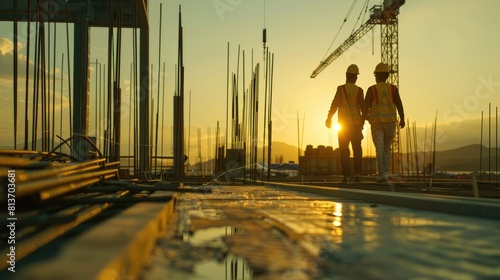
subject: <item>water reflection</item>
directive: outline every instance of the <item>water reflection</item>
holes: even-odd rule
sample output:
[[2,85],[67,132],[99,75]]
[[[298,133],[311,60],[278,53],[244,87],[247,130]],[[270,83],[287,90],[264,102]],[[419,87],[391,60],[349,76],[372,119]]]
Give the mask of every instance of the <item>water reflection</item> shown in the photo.
[[331,236],[332,234],[333,242],[337,244],[342,243],[343,238],[342,221],[343,212],[342,211],[342,203],[334,203],[333,208],[333,214],[332,212],[333,218],[332,224],[334,229],[330,232]]
[[[186,280],[203,279],[214,279],[237,280],[246,279],[251,280],[253,274],[251,270],[244,259],[233,255],[228,255],[223,259],[218,262],[213,260],[204,261],[197,264],[195,264],[193,278],[186,278]],[[184,242],[196,247],[225,247],[221,237],[237,234],[239,229],[231,226],[225,226],[221,227],[216,227],[198,230],[192,235],[184,235]]]
[[[184,197],[194,197],[178,205],[189,214],[182,220],[191,221],[178,232],[188,231],[196,227],[194,235],[186,235],[178,240],[191,254],[177,255],[169,261],[174,264],[158,277],[150,279],[184,279],[278,279],[461,279],[492,279],[500,274],[497,263],[500,255],[498,248],[500,241],[499,228],[495,223],[464,217],[415,210],[341,198],[306,197],[298,193],[296,197],[272,191],[266,193],[263,188],[252,187],[232,188],[227,187],[223,196],[202,200],[202,194],[185,194]],[[178,264],[184,260],[194,262],[193,270],[180,270]],[[200,257],[205,251],[208,256]],[[166,243],[173,243],[171,238]],[[162,267],[155,264],[153,268]]]
[[253,272],[243,258],[228,253],[227,247],[222,239],[225,237],[238,234],[239,229],[231,226],[219,226],[205,229],[196,230],[193,234],[185,234],[180,238],[166,238],[159,241],[153,253],[151,261],[152,265],[145,272],[141,279],[150,280],[176,279],[189,280],[253,280]]

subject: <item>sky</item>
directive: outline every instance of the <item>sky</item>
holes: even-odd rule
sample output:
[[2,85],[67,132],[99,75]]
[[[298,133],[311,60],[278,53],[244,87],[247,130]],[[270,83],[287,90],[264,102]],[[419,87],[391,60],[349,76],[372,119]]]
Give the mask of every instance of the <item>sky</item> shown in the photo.
[[[361,68],[357,84],[365,90],[374,83],[373,70],[380,61],[380,30],[377,26],[315,78],[309,77],[321,60],[334,50],[369,16],[361,10],[366,1],[296,0],[176,0],[169,1],[149,0],[150,39],[150,60],[155,81],[160,70],[160,93],[165,95],[164,107],[165,155],[171,154],[172,97],[175,90],[175,65],[177,61],[177,26],[179,5],[182,5],[182,21],[184,33],[184,50],[186,113],[186,130],[190,132],[192,153],[197,149],[197,130],[201,131],[202,145],[215,144],[213,137],[218,121],[223,132],[226,125],[226,71],[229,44],[229,67],[231,72],[237,73],[238,48],[245,53],[245,77],[247,85],[250,78],[251,65],[263,64],[262,29],[267,29],[267,46],[274,57],[272,116],[273,124],[273,141],[285,142],[303,148],[307,145],[338,145],[336,131],[327,129],[324,124],[336,87],[345,82],[345,70],[352,62]],[[482,111],[487,118],[490,107],[493,115],[500,104],[500,33],[496,30],[500,23],[496,13],[500,10],[500,2],[495,0],[468,1],[464,0],[407,0],[400,10],[399,21],[399,86],[407,120],[418,128],[431,127],[437,117],[439,127],[438,140],[443,148],[479,142],[480,130],[474,131],[469,124],[480,119]],[[12,22],[0,22],[0,130],[0,146],[13,145]],[[123,38],[121,84],[125,111],[128,107],[132,50],[132,32],[124,29]],[[68,115],[67,64],[61,66],[61,57],[66,51],[65,25],[57,24],[58,32],[56,72],[57,84],[63,73],[63,115]],[[104,65],[107,61],[107,29],[92,27],[90,60]],[[95,112],[95,82],[96,68],[94,63],[90,71],[91,81],[89,134],[99,134],[96,130],[105,119]],[[19,138],[23,140],[24,80],[20,81]],[[20,64],[26,65],[26,40],[20,39]],[[162,8],[161,59],[158,65],[159,46],[160,4]],[[130,133],[126,129],[122,135],[122,148],[126,150]],[[63,138],[69,137],[67,118],[63,116]],[[151,93],[156,100],[158,89],[155,83]],[[369,134],[369,124],[366,122],[364,134]],[[368,7],[382,2],[371,0]],[[58,99],[61,91],[58,84],[56,91]],[[26,30],[26,24],[20,24],[20,30]],[[124,119],[124,126],[128,127],[129,121]],[[25,74],[22,65],[19,73]],[[347,16],[353,2],[352,12]],[[264,93],[261,89],[261,101]]]

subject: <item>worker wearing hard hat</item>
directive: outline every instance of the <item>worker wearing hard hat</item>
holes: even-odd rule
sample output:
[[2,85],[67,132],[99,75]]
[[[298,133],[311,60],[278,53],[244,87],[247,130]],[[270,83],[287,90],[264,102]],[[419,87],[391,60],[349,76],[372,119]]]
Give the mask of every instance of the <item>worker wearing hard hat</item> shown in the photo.
[[390,84],[386,82],[390,74],[388,65],[384,63],[379,63],[376,67],[374,72],[376,81],[376,84],[368,88],[365,100],[365,105],[367,112],[367,119],[371,125],[371,130],[373,142],[376,150],[377,165],[378,175],[377,182],[387,182],[389,179],[389,170],[391,159],[391,147],[395,134],[397,119],[396,109],[400,119],[399,125],[402,129],[405,126],[403,106],[398,89],[395,85]]
[[363,89],[355,85],[359,71],[357,65],[353,64],[347,68],[346,75],[346,83],[337,87],[336,93],[330,107],[325,124],[329,129],[331,126],[332,118],[338,109],[338,117],[340,128],[338,136],[340,155],[343,177],[342,182],[349,182],[351,174],[349,159],[350,156],[349,143],[351,143],[354,159],[354,173],[355,171],[354,182],[361,182],[362,152],[361,140],[363,139],[362,131],[364,122],[363,111],[364,111],[363,104]]

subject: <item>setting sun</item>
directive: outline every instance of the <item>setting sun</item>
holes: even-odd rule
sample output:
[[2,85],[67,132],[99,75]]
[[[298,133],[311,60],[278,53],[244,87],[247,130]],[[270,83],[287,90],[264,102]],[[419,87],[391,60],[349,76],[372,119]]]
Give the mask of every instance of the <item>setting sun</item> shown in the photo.
[[340,131],[341,129],[341,125],[337,123],[337,125],[336,123],[334,127],[336,131]]

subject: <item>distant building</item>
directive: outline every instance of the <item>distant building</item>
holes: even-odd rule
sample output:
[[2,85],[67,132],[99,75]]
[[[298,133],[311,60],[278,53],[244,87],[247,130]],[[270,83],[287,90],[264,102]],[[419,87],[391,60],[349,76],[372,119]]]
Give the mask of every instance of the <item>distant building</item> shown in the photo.
[[299,166],[295,163],[292,161],[288,163],[271,164],[271,168],[272,174],[277,177],[285,177],[287,178],[294,177],[298,176],[299,170]]
[[[335,151],[331,146],[326,146],[320,145],[316,148],[309,144],[306,148],[304,155],[299,157],[299,175],[314,176],[337,175],[342,174],[342,169],[340,163],[340,154],[337,148]],[[362,162],[362,175],[370,175],[376,173],[376,157],[363,157]],[[350,157],[351,170],[354,170],[353,165],[353,158]]]

